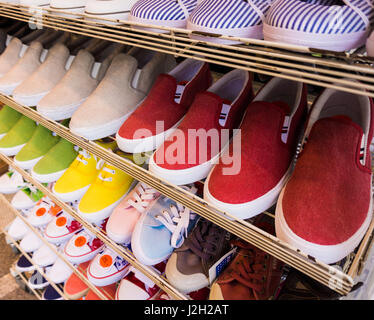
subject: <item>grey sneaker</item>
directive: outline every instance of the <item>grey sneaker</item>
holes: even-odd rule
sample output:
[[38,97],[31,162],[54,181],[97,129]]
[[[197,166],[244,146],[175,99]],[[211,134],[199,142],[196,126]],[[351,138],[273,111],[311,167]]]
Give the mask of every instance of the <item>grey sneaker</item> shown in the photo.
[[138,48],[133,48],[127,54],[121,53],[114,58],[103,79],[95,90],[90,96],[78,109],[73,115],[71,119],[70,126],[71,131],[90,140],[95,140],[115,134],[127,118],[132,114],[147,95],[158,75],[162,73],[166,73],[175,67],[176,63],[173,56]]
[[188,293],[199,290],[205,287],[209,286],[209,269],[222,257],[231,249],[230,241],[233,237],[229,232],[206,220],[201,218],[182,246],[174,251],[167,263],[165,273],[168,280],[171,284],[184,293]]

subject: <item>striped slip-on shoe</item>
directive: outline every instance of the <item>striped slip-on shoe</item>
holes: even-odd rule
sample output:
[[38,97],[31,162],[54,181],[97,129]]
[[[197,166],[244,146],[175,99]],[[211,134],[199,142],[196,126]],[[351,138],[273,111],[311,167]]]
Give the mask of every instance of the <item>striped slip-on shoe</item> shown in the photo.
[[[263,39],[263,21],[268,10],[274,0],[235,0],[231,1],[221,0],[203,0],[192,13],[188,19],[187,24],[188,29],[200,32],[217,34],[221,35],[245,38]],[[236,44],[241,42],[239,41],[223,39],[219,37],[210,37],[207,35],[200,35],[193,34],[191,37],[195,39],[223,44]]]
[[[129,19],[131,21],[148,25],[152,25],[173,28],[186,28],[187,20],[191,13],[196,7],[201,0],[140,0],[132,7]],[[168,33],[168,30],[153,28],[149,28],[137,27],[137,28],[160,33]]]
[[364,45],[369,33],[370,27],[374,21],[374,4],[369,0],[335,0],[335,3],[330,0],[276,0],[271,7],[266,17],[263,30],[265,40],[281,42],[326,50],[337,51],[345,51],[360,47]]

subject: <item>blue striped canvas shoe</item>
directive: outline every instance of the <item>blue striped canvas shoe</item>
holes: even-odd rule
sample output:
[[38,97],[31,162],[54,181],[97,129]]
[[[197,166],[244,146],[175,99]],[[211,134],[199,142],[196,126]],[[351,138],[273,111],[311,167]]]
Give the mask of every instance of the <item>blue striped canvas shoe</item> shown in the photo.
[[[187,28],[191,30],[210,33],[219,34],[227,36],[246,38],[263,39],[263,22],[268,11],[271,5],[274,0],[234,0],[230,1],[224,0],[203,0],[191,14],[187,22]],[[227,40],[217,37],[198,36],[195,34],[191,36],[196,39],[223,44],[233,44],[240,43],[240,41],[231,40]]]
[[264,25],[264,36],[265,40],[280,42],[314,48],[336,51],[345,51],[360,47],[364,45],[374,21],[374,0],[369,0],[276,0],[273,4],[268,12]]
[[[132,7],[129,20],[145,24],[174,28],[185,28],[186,26],[187,18],[201,0],[140,0]],[[147,28],[146,30],[157,32],[166,33],[167,31],[160,29],[155,29]]]

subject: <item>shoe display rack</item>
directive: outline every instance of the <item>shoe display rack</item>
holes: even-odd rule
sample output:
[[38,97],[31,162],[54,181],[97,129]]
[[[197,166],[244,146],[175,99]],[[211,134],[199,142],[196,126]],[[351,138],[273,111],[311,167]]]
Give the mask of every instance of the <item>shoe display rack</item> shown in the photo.
[[[234,46],[222,45],[191,39],[191,34],[196,33],[188,30],[159,27],[168,33],[155,33],[146,29],[150,26],[124,21],[119,25],[113,25],[114,20],[104,19],[86,15],[78,15],[69,18],[60,16],[63,12],[54,10],[11,5],[0,2],[0,16],[36,24],[41,26],[157,51],[184,58],[191,58],[228,67],[242,69],[261,74],[299,81],[314,85],[341,90],[352,93],[374,97],[374,60],[359,52],[341,53],[250,39],[234,38],[244,44]],[[73,133],[67,128],[42,116],[32,108],[21,105],[8,96],[0,95],[0,101],[59,135],[63,138],[122,170],[137,180],[145,183],[171,199],[182,204],[198,214],[296,269],[343,295],[348,294],[354,286],[354,279],[360,272],[373,239],[374,221],[372,220],[367,232],[360,244],[347,263],[341,268],[323,263],[284,242],[246,221],[221,211],[200,197],[162,179],[143,168],[103,148],[97,144]],[[151,268],[144,266],[136,260],[131,251],[109,239],[106,234],[84,220],[68,205],[60,200],[48,189],[31,177],[29,173],[16,166],[12,159],[0,154],[0,159],[18,171],[25,179],[40,190],[75,219],[92,232],[109,247],[146,275],[162,289],[175,299],[187,299],[189,298],[170,285],[165,277],[159,275]],[[13,209],[16,215],[28,223],[17,210]],[[88,282],[76,268],[70,264],[80,276]],[[219,36],[226,39],[234,39],[231,37]],[[95,22],[86,18],[95,18]],[[44,238],[40,235],[41,239],[48,244]],[[99,298],[104,295],[98,292]],[[270,212],[265,213],[273,217]]]

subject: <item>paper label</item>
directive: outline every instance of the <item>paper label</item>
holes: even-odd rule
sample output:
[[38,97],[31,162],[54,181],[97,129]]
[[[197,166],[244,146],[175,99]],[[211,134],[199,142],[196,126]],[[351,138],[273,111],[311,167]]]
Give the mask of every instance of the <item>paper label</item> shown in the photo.
[[210,286],[214,281],[225,268],[227,266],[234,256],[236,252],[237,248],[236,247],[227,253],[212,266],[209,270],[209,278]]

